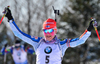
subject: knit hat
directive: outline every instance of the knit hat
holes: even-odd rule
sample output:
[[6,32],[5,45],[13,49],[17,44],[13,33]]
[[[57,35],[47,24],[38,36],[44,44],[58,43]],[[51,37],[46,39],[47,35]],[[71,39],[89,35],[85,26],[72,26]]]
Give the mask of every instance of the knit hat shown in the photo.
[[15,43],[16,44],[21,43],[21,41],[20,40],[16,40]]
[[56,23],[56,21],[52,19],[48,18],[50,19],[48,19],[45,21],[44,21],[43,25],[43,29],[52,29],[57,30]]
[[15,46],[20,46],[21,44],[21,40],[18,40],[18,38],[15,42]]

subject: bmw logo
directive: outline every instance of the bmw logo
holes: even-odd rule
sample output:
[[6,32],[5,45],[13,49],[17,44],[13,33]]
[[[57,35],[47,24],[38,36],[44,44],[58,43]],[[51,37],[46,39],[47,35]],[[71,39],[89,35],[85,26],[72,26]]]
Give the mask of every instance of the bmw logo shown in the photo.
[[49,46],[47,46],[44,50],[45,53],[50,54],[52,52],[52,48]]

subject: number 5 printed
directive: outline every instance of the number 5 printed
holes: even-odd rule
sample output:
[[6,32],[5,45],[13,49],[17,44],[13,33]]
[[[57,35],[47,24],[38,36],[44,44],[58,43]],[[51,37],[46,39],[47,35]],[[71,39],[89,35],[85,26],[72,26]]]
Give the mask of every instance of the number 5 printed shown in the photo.
[[49,60],[50,56],[46,56],[45,61],[46,59],[45,63],[48,64],[49,62]]

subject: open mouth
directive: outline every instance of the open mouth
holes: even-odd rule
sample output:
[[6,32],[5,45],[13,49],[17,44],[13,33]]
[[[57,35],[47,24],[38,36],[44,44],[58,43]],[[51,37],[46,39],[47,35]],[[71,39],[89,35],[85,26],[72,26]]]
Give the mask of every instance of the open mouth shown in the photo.
[[52,36],[47,36],[45,37],[50,38]]

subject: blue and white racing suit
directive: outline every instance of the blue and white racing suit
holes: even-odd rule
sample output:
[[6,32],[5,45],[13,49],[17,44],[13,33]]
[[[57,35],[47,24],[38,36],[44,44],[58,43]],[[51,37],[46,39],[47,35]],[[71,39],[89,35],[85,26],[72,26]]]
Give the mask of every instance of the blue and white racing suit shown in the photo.
[[41,37],[39,37],[31,36],[21,31],[18,27],[13,20],[11,20],[9,21],[10,25],[10,26],[15,36],[21,39],[34,47],[35,52],[37,56],[36,60],[36,64],[61,64],[62,59],[61,59],[64,55],[65,52],[68,47],[75,47],[84,43],[85,43],[85,42],[87,39],[91,34],[92,33],[86,30],[81,36],[81,37],[73,39],[65,39],[62,41],[56,37],[53,39],[54,42],[55,43],[51,44],[46,43],[45,39],[44,39]]
[[6,54],[11,53],[14,61],[15,63],[16,64],[28,64],[27,55],[27,53],[34,54],[34,50],[31,48],[27,48],[26,50],[24,46],[21,46],[21,47],[18,51],[15,47],[11,46],[13,47],[9,47],[5,49],[5,47],[1,49],[1,53],[0,54],[2,55]]

